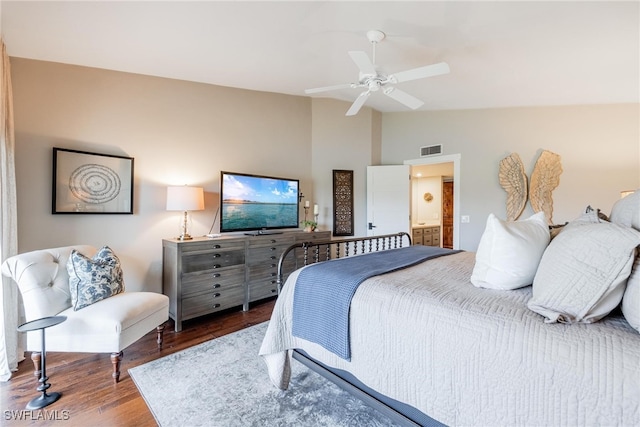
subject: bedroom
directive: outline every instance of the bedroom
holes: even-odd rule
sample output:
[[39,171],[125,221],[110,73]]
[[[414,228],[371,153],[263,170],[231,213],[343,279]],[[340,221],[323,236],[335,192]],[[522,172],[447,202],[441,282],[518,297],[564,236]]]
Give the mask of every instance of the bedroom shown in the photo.
[[[561,31],[555,41],[543,46],[556,62],[564,62],[567,48],[586,52],[591,65],[605,58],[614,64],[603,76],[595,75],[584,87],[601,86],[603,93],[592,99],[575,98],[557,105],[536,100],[521,104],[466,105],[456,108],[437,108],[452,98],[434,81],[429,85],[440,94],[428,110],[414,112],[377,110],[366,107],[355,117],[343,117],[350,101],[251,90],[147,75],[141,68],[131,73],[109,67],[106,46],[85,53],[94,59],[84,68],[47,55],[46,36],[55,43],[73,43],[49,33],[37,44],[42,50],[19,53],[21,43],[40,34],[33,29],[28,37],[13,39],[15,16],[42,17],[34,11],[43,5],[2,2],[2,30],[11,58],[16,129],[16,165],[18,189],[18,246],[21,251],[80,243],[100,246],[108,239],[124,260],[127,282],[135,289],[161,292],[161,240],[178,232],[175,214],[164,210],[166,185],[186,183],[205,187],[205,211],[194,213],[193,234],[207,233],[216,213],[219,170],[274,174],[284,171],[301,179],[302,192],[321,207],[320,229],[331,230],[331,169],[349,169],[355,172],[355,235],[366,233],[365,167],[372,164],[397,164],[417,158],[420,146],[442,142],[445,154],[461,154],[460,214],[470,216],[470,222],[460,225],[460,249],[476,250],[488,213],[504,214],[505,196],[497,181],[497,162],[512,151],[520,154],[529,173],[541,148],[561,154],[564,170],[560,185],[554,193],[554,221],[560,223],[575,218],[587,204],[607,210],[619,196],[620,191],[640,187],[640,153],[638,89],[638,3],[609,3],[616,11],[612,19],[602,22],[609,15],[581,9],[588,22],[579,37]],[[132,156],[136,159],[135,214],[128,217],[50,215],[51,150],[52,146]],[[361,34],[348,39],[359,45],[334,44],[329,52],[333,62],[343,61],[346,74],[304,83],[304,87],[336,83],[352,76],[347,49],[370,49]],[[496,67],[516,67],[523,46],[505,46],[509,53],[497,58],[492,51],[473,69],[464,69],[467,76]],[[379,20],[370,22],[353,7],[338,14],[327,5],[320,12],[358,21],[352,25],[357,29],[383,28],[389,17],[369,12]],[[538,89],[558,93],[578,79],[576,74],[554,74],[553,69],[536,74],[546,85]],[[181,56],[168,58],[155,51],[138,55],[169,69]],[[214,27],[242,12],[228,9],[211,12]],[[559,17],[576,8],[605,7],[597,3],[557,4]],[[445,16],[453,11],[441,3],[420,16]],[[268,31],[261,19],[251,19],[241,30]],[[527,27],[535,27],[538,14],[516,13]],[[82,32],[99,23],[87,20],[66,26]],[[506,96],[505,92],[517,92],[517,86],[500,91],[490,87],[486,98]],[[111,35],[117,40],[137,37],[124,32]],[[242,79],[246,66],[229,72]],[[314,52],[314,43],[307,43],[302,51]],[[206,59],[215,61],[219,54],[211,53]],[[507,28],[518,41],[513,24]],[[270,16],[268,10],[250,16]],[[533,86],[534,82],[521,81],[522,87]],[[31,25],[45,25],[32,18]],[[158,20],[165,14],[153,11]],[[628,87],[627,74],[634,76]],[[406,32],[413,32],[410,20]],[[617,74],[618,67],[629,72]]]

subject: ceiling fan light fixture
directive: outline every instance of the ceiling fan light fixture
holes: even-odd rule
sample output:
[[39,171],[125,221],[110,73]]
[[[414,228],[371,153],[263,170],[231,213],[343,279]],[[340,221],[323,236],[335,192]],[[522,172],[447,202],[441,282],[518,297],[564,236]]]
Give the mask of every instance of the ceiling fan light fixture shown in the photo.
[[348,51],[349,55],[359,70],[359,78],[357,83],[329,86],[304,90],[308,94],[340,89],[346,87],[355,88],[365,88],[347,111],[346,116],[356,115],[372,92],[382,91],[388,97],[414,110],[423,106],[424,102],[405,92],[392,86],[384,87],[388,84],[393,84],[450,73],[449,65],[444,62],[407,70],[390,75],[382,74],[376,65],[375,54],[375,45],[386,38],[385,33],[379,30],[371,30],[366,33],[368,39],[373,45],[373,56],[372,61],[364,51]]
[[378,43],[385,39],[386,36],[385,33],[379,30],[371,30],[366,33],[367,37],[368,40],[372,43]]

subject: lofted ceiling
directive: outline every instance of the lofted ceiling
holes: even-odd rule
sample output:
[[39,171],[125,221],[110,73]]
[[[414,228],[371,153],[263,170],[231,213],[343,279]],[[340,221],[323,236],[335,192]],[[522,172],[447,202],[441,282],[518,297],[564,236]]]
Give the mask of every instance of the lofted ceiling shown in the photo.
[[[72,64],[255,90],[305,96],[304,89],[358,81],[358,70],[347,51],[363,50],[371,57],[372,47],[366,36],[367,30],[380,29],[388,36],[376,47],[376,63],[384,72],[391,73],[444,61],[450,65],[450,74],[397,84],[398,88],[426,102],[419,110],[487,108],[522,106],[621,103],[638,103],[640,95],[640,2],[600,1],[568,2],[556,1],[468,1],[353,2],[337,1],[229,1],[46,1],[1,1],[1,30],[10,56]],[[407,107],[380,93],[373,93],[364,104],[382,112],[409,111]],[[349,88],[312,95],[352,102],[362,90]]]

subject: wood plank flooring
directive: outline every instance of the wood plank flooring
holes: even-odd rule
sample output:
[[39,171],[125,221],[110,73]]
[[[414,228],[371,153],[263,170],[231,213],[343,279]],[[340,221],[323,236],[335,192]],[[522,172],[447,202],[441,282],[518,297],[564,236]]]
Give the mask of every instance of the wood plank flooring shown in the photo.
[[[157,351],[155,330],[151,332],[125,350],[122,362],[120,382],[114,385],[111,378],[112,365],[108,354],[62,353],[47,353],[47,374],[51,387],[49,391],[62,392],[60,400],[39,411],[24,411],[27,402],[40,394],[36,391],[37,381],[33,375],[33,365],[27,352],[25,361],[19,363],[19,369],[8,382],[0,382],[0,425],[21,426],[35,425],[40,426],[129,426],[144,427],[157,425],[145,402],[128,373],[128,369],[201,343],[237,331],[270,319],[275,299],[253,305],[247,313],[237,309],[184,322],[182,331],[176,334],[172,320],[167,323],[164,334],[164,345],[161,351]],[[171,393],[171,378],[166,378],[166,393]]]

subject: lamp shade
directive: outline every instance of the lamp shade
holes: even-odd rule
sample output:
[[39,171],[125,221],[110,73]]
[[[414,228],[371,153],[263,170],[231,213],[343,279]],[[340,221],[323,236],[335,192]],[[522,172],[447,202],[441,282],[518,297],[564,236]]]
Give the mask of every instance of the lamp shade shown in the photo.
[[169,186],[167,189],[167,193],[166,210],[171,211],[187,211],[204,210],[204,193],[202,187],[180,186]]

